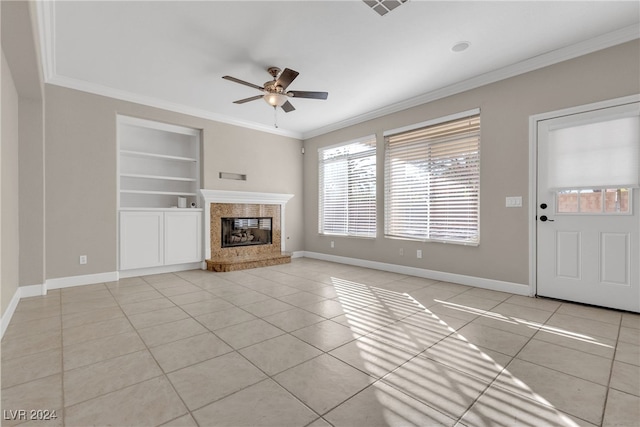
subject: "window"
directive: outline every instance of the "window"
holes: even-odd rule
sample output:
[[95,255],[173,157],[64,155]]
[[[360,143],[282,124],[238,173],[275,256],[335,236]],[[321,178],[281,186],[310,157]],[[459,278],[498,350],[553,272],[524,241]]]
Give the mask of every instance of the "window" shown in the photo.
[[556,192],[556,213],[581,214],[630,214],[631,198],[632,193],[631,188],[609,188],[605,189],[572,189],[560,190]]
[[336,146],[319,149],[319,233],[324,234],[365,237],[376,237],[376,140],[374,135],[363,139]]
[[413,129],[394,131],[385,136],[385,235],[391,237],[478,245],[479,241],[480,121],[479,110],[474,110]]

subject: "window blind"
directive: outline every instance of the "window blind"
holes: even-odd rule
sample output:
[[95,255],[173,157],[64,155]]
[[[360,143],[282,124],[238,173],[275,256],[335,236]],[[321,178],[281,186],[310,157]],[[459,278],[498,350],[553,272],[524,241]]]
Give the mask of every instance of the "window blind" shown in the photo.
[[422,240],[452,242],[478,245],[479,241],[480,132],[480,114],[474,115],[391,135],[385,137],[385,236]]
[[375,136],[370,136],[364,139],[326,148],[319,149],[319,233],[326,234],[365,237],[376,237],[376,143]]
[[640,184],[640,118],[636,110],[631,117],[626,117],[557,129],[549,131],[548,156],[548,187],[554,189],[601,188],[637,188]]

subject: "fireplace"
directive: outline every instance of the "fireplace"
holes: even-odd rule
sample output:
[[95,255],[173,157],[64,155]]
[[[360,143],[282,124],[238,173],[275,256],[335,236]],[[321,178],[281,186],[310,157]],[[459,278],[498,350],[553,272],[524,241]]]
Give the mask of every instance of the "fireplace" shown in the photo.
[[248,218],[236,217],[223,217],[221,220],[221,247],[224,248],[242,246],[246,246],[267,245],[272,243],[272,217],[252,217]]
[[[211,271],[222,272],[289,263],[292,255],[285,251],[286,234],[284,234],[285,218],[285,203],[294,196],[290,194],[244,192],[219,190],[200,190],[205,218],[204,222],[205,252],[206,268]],[[231,231],[227,232],[223,231],[225,219],[233,219],[227,226]],[[268,238],[266,235],[266,228],[270,228]]]

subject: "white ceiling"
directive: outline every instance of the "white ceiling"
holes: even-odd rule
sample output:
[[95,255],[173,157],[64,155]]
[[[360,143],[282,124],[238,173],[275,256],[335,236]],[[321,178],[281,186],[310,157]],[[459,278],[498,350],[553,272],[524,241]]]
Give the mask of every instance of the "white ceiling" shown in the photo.
[[[312,136],[369,118],[406,108],[441,96],[640,37],[640,2],[472,1],[410,1],[381,17],[360,0],[326,1],[59,1],[38,3],[46,81],[53,83],[300,138]],[[291,99],[295,112],[277,111],[278,130],[274,128],[274,110],[261,100],[239,105],[232,101],[260,94],[257,90],[222,79],[225,74],[262,86],[270,77],[266,70],[268,66],[288,67],[301,73],[288,89],[330,92],[327,100]],[[471,42],[470,48],[457,54],[450,49],[459,41]]]

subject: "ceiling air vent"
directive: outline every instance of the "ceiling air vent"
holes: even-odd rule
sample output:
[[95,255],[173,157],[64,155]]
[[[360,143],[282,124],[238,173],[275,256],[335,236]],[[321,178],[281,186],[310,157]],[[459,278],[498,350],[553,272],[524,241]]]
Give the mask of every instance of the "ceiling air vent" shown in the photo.
[[393,10],[399,6],[407,2],[409,0],[363,0],[365,4],[366,4],[370,7],[381,16],[383,16],[389,12]]

